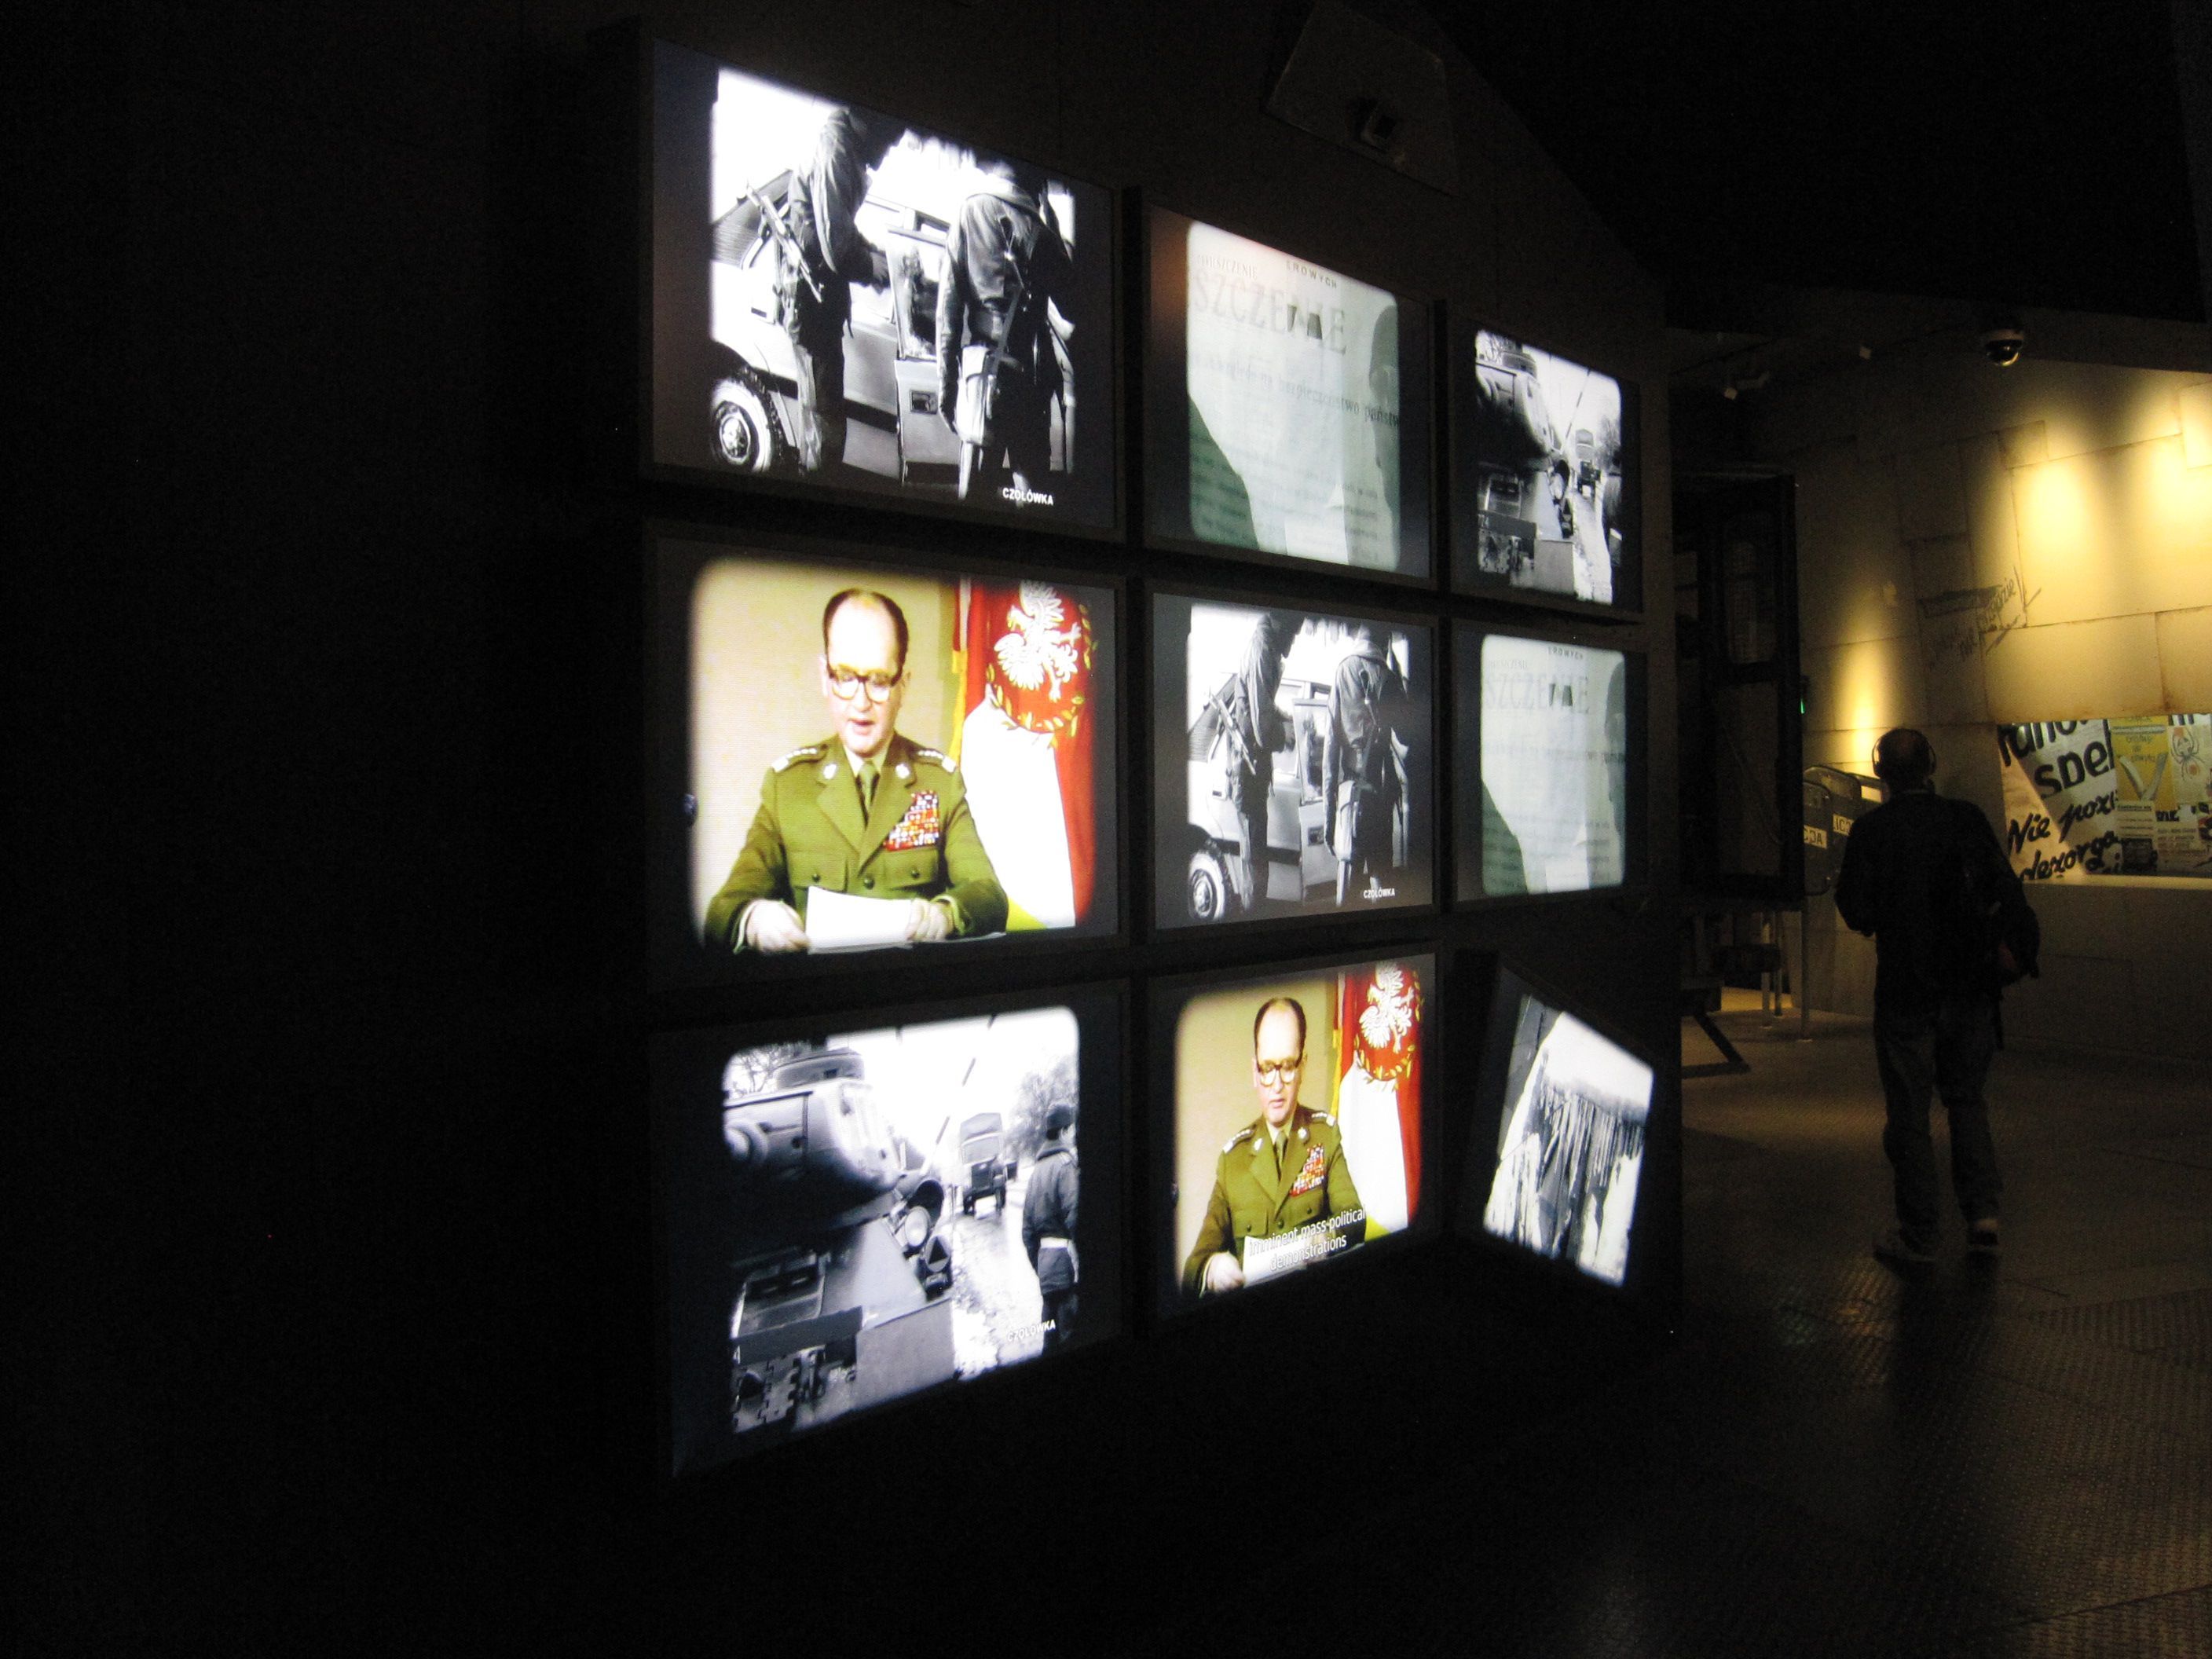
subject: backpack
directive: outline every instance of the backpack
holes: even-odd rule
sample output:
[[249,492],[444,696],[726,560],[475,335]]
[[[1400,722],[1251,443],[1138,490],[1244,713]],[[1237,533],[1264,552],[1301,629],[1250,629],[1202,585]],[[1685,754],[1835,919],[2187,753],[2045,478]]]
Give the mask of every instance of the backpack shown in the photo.
[[[2026,897],[2022,883],[2002,859],[1977,809],[1960,803],[1956,877],[1937,897],[1942,921],[1940,937],[1952,946],[1947,952],[1960,979],[2001,990],[2027,977],[2039,976],[2040,923]],[[1971,825],[1964,821],[1966,812],[1974,815]]]

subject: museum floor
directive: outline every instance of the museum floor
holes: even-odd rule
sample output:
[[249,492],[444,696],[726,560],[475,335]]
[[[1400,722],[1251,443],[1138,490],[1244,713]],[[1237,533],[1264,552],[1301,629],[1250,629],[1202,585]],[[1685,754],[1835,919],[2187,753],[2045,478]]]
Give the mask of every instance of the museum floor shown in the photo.
[[[1754,1009],[1722,1016],[1753,1070],[1685,1084],[1686,1310],[1681,1345],[1655,1367],[1531,1416],[1497,1467],[1439,1471],[1414,1496],[1351,1528],[1321,1528],[1286,1576],[1303,1589],[1258,1593],[1247,1577],[1221,1602],[1161,1608],[1121,1653],[1176,1652],[1201,1632],[1289,1636],[1302,1652],[1577,1656],[1721,1655],[2203,1656],[2212,1652],[2212,1081],[2160,1063],[2017,1050],[1999,1056],[1991,1091],[2007,1186],[2005,1252],[1996,1267],[1966,1259],[1957,1231],[1940,1266],[1909,1280],[1870,1260],[1867,1243],[1887,1207],[1879,1097],[1864,1023],[1824,1017],[1801,1043],[1794,1014],[1771,1028]],[[1692,1033],[1685,1057],[1711,1058]]]

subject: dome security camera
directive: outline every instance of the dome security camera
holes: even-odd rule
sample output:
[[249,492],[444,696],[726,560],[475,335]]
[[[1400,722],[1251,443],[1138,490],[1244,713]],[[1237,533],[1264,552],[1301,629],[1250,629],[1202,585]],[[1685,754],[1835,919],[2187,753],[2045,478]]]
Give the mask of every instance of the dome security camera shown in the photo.
[[2022,354],[2025,340],[2024,331],[2015,326],[1990,329],[1981,336],[1981,345],[1990,362],[2001,368],[2009,367],[2017,362]]

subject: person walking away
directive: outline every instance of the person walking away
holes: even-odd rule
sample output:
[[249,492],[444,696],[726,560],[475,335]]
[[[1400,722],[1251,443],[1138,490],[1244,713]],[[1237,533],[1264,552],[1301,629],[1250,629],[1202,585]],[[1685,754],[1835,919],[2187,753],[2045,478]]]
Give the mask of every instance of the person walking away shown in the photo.
[[1948,1116],[1953,1188],[1973,1251],[1992,1254],[1999,1248],[2000,1178],[1984,1085],[2000,1035],[1997,1008],[2002,986],[2035,969],[2036,924],[2017,878],[1979,808],[1934,792],[1935,753],[1924,734],[1906,727],[1883,733],[1875,750],[1874,769],[1887,790],[1886,802],[1857,823],[1849,837],[1835,895],[1844,923],[1876,940],[1875,1042],[1887,1109],[1882,1146],[1893,1170],[1896,1222],[1874,1242],[1876,1256],[1900,1266],[1931,1263],[1941,1234],[1937,1177],[1930,1127],[1930,1091],[1942,1097]]

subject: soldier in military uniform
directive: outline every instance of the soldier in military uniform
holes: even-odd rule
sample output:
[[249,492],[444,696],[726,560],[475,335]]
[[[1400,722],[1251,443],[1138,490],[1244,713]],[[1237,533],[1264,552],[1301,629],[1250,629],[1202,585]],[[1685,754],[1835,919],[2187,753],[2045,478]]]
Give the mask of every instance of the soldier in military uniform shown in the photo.
[[1253,1079],[1261,1110],[1258,1120],[1237,1132],[1222,1148],[1205,1218],[1181,1276],[1183,1292],[1192,1298],[1243,1287],[1246,1281],[1242,1255],[1246,1239],[1280,1237],[1333,1222],[1345,1249],[1358,1243],[1364,1233],[1364,1212],[1346,1160],[1337,1125],[1331,1116],[1298,1104],[1297,1093],[1304,1065],[1306,1030],[1304,1007],[1292,998],[1273,998],[1262,1004],[1255,1022]]
[[809,888],[908,903],[904,937],[918,942],[998,932],[1005,927],[1008,904],[969,809],[963,781],[949,757],[897,734],[896,725],[906,682],[907,623],[896,604],[883,594],[851,588],[834,596],[824,611],[822,688],[836,730],[830,738],[790,751],[772,766],[763,780],[760,807],[730,876],[708,907],[705,937],[735,951],[799,952],[810,948],[803,913]]
[[941,413],[963,441],[958,495],[994,491],[1009,481],[1018,491],[1040,486],[1050,467],[1050,404],[1062,391],[1062,376],[1047,307],[1065,303],[1073,275],[1072,261],[1050,205],[1042,174],[994,158],[983,163],[988,182],[964,201],[948,234],[936,321]]
[[1394,887],[1399,870],[1395,834],[1403,793],[1396,744],[1406,723],[1410,699],[1406,679],[1379,648],[1371,627],[1363,623],[1357,630],[1354,648],[1339,663],[1330,696],[1330,721],[1324,747],[1323,802],[1329,815],[1329,842],[1339,860],[1336,900],[1340,907],[1357,889],[1352,883],[1361,878],[1378,886]]
[[1077,1315],[1079,1265],[1075,1243],[1079,1207],[1079,1168],[1071,1135],[1076,1114],[1071,1103],[1055,1103],[1047,1111],[1044,1121],[1045,1139],[1032,1169],[1023,1208],[1022,1239],[1040,1288],[1044,1349],[1050,1350],[1072,1338]]

